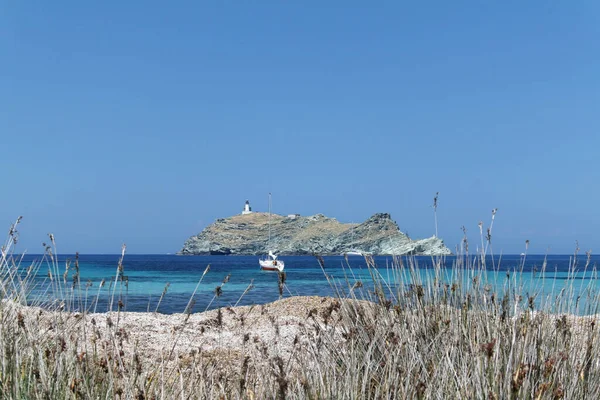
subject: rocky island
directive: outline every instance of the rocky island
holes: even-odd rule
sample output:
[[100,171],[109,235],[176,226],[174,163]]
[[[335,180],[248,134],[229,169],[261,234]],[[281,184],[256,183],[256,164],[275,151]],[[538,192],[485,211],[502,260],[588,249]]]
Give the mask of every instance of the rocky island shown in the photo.
[[[398,226],[388,213],[377,213],[361,224],[343,223],[320,214],[305,217],[297,215],[284,216],[271,214],[271,248],[281,255],[339,255],[352,251],[359,251],[365,254],[376,255],[448,255],[452,253],[438,237],[433,236],[425,239],[413,240],[399,230]],[[178,254],[183,255],[261,255],[267,252],[269,225],[269,213],[247,212],[240,215],[219,219],[197,235],[191,237],[186,241]]]

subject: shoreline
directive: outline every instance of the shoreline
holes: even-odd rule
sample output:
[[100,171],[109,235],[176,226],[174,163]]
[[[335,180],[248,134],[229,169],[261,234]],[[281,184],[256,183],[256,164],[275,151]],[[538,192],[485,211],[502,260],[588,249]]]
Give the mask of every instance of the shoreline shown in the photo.
[[[86,340],[79,344],[80,350],[89,352],[91,346],[103,341],[106,350],[115,344],[105,340],[112,335],[118,336],[120,348],[127,354],[137,354],[149,362],[170,361],[182,355],[204,354],[224,357],[230,361],[232,356],[247,356],[258,351],[268,358],[285,355],[289,356],[299,341],[305,344],[316,337],[321,330],[331,330],[337,337],[336,330],[344,330],[346,326],[331,323],[331,321],[341,321],[340,310],[373,310],[386,308],[373,301],[349,298],[345,299],[320,296],[294,296],[267,303],[254,305],[228,306],[190,314],[182,313],[166,314],[142,311],[113,311],[90,313],[52,310],[37,306],[26,306],[2,299],[2,307],[5,317],[13,313],[26,321],[25,326],[48,326],[48,330],[39,329],[30,333],[34,335],[38,333],[46,334],[54,329],[58,321],[70,330],[71,335],[75,332],[83,333]],[[553,313],[522,309],[508,319],[514,321],[527,312],[533,318],[540,318],[555,321],[566,318],[575,327],[598,318],[598,314],[578,315],[571,313]],[[448,305],[428,306],[450,316],[460,316],[466,310]],[[480,310],[470,310],[466,313],[478,313],[484,317],[493,317]]]
[[119,348],[125,358],[135,355],[150,363],[165,361],[169,362],[196,355],[218,359],[223,365],[234,364],[247,355],[256,359],[289,356],[298,342],[306,343],[311,340],[318,328],[314,325],[322,325],[324,313],[333,308],[339,308],[340,300],[331,297],[309,296],[299,296],[286,298],[261,305],[226,307],[190,314],[164,314],[149,312],[116,311],[91,313],[49,310],[36,306],[26,306],[4,301],[5,311],[13,311],[17,316],[22,315],[26,326],[50,327],[29,332],[34,335],[44,332],[42,336],[61,324],[67,327],[71,336],[78,333],[85,338],[78,344],[79,351],[89,353],[99,344],[105,350]]
[[[0,305],[4,346],[15,344],[15,351],[32,364],[31,375],[42,382],[56,373],[67,393],[80,387],[83,393],[127,393],[126,398],[135,398],[140,393],[160,398],[165,385],[172,399],[185,392],[198,398],[275,398],[277,393],[288,393],[291,398],[301,398],[309,392],[311,398],[339,398],[350,392],[366,397],[371,389],[383,395],[393,384],[396,398],[415,398],[415,391],[443,394],[468,399],[478,387],[472,383],[472,370],[480,377],[499,376],[498,393],[510,393],[514,376],[526,366],[546,368],[548,362],[558,365],[552,374],[560,374],[561,385],[567,377],[578,376],[581,362],[600,352],[595,325],[598,315],[580,316],[532,311],[522,307],[515,308],[516,314],[505,314],[505,306],[467,308],[450,306],[445,303],[429,304],[418,300],[418,292],[414,292],[398,305],[356,299],[313,296],[291,297],[260,305],[228,307],[192,314],[166,314],[116,311],[86,314],[24,306],[5,299]],[[424,373],[429,386],[420,388],[405,381]],[[463,371],[458,385],[444,377],[456,370]],[[534,375],[527,375],[533,385],[541,384]],[[82,381],[96,382],[96,386],[83,388]],[[594,362],[589,376],[595,376],[599,370]],[[382,386],[367,386],[383,377]],[[36,367],[47,371],[38,377]],[[107,379],[112,383],[107,389],[102,385]],[[495,388],[495,380],[485,384]],[[571,384],[580,384],[577,377]]]

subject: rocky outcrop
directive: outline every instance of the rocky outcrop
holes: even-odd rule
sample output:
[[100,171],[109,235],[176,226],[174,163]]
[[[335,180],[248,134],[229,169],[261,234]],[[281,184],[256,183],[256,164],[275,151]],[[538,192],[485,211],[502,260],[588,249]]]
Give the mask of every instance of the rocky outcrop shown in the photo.
[[[398,226],[388,213],[380,213],[374,215],[361,224],[345,224],[321,214],[305,217],[291,218],[275,214],[271,215],[271,248],[281,255],[340,255],[352,250],[356,250],[373,255],[402,255],[406,254],[429,255],[445,255],[451,253],[441,239],[435,237],[419,240],[413,240],[399,230]],[[188,238],[179,254],[184,255],[261,255],[266,253],[269,235],[269,215],[265,213],[254,213],[245,215],[238,215],[218,220],[197,235]]]

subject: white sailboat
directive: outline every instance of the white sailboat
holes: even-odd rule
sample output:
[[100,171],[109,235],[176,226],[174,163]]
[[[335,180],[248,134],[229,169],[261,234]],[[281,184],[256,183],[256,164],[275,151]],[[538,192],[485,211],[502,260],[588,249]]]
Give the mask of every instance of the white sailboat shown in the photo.
[[269,193],[269,207],[268,236],[268,246],[267,244],[268,253],[265,257],[259,260],[260,268],[263,270],[275,271],[282,272],[285,266],[283,261],[277,259],[277,256],[273,254],[270,243],[271,237],[271,193]]
[[362,250],[355,249],[351,249],[346,252],[342,254],[345,256],[363,256],[366,254],[361,251]]

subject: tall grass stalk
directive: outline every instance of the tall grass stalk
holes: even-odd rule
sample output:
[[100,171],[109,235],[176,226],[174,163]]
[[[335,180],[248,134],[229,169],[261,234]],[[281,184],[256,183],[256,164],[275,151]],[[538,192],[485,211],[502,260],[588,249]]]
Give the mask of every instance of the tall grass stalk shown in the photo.
[[[369,274],[361,274],[347,261],[339,267],[326,267],[322,258],[317,260],[336,297],[322,300],[296,298],[286,299],[274,305],[209,311],[206,319],[195,320],[191,309],[209,267],[204,270],[181,317],[163,318],[157,314],[151,318],[164,323],[175,320],[169,342],[145,359],[141,356],[150,342],[139,342],[141,328],[124,323],[136,314],[123,312],[121,302],[128,286],[123,275],[124,247],[118,262],[117,275],[107,293],[109,313],[95,314],[102,285],[87,303],[88,284],[82,289],[77,258],[65,266],[61,277],[55,244],[41,260],[24,267],[22,258],[13,254],[14,241],[7,239],[0,260],[0,397],[8,399],[39,398],[85,399],[90,398],[150,399],[155,398],[309,399],[326,398],[368,399],[399,398],[430,399],[449,398],[514,399],[600,398],[600,348],[597,321],[598,310],[597,271],[589,251],[580,259],[578,245],[563,277],[544,259],[539,271],[529,276],[524,267],[530,243],[518,261],[508,265],[501,255],[493,259],[491,240],[494,216],[488,230],[480,229],[481,247],[470,253],[466,232],[456,257],[394,257],[381,266],[370,256],[363,260]],[[218,302],[229,276],[218,286],[207,308]],[[41,281],[37,273],[46,264],[51,276]],[[312,304],[307,310],[284,308],[291,304]],[[268,314],[278,304],[283,308],[279,315]],[[279,296],[288,283],[280,276]],[[251,282],[235,304],[253,287]],[[210,343],[205,336],[210,332],[216,339]],[[166,327],[158,325],[143,328],[160,330]]]

